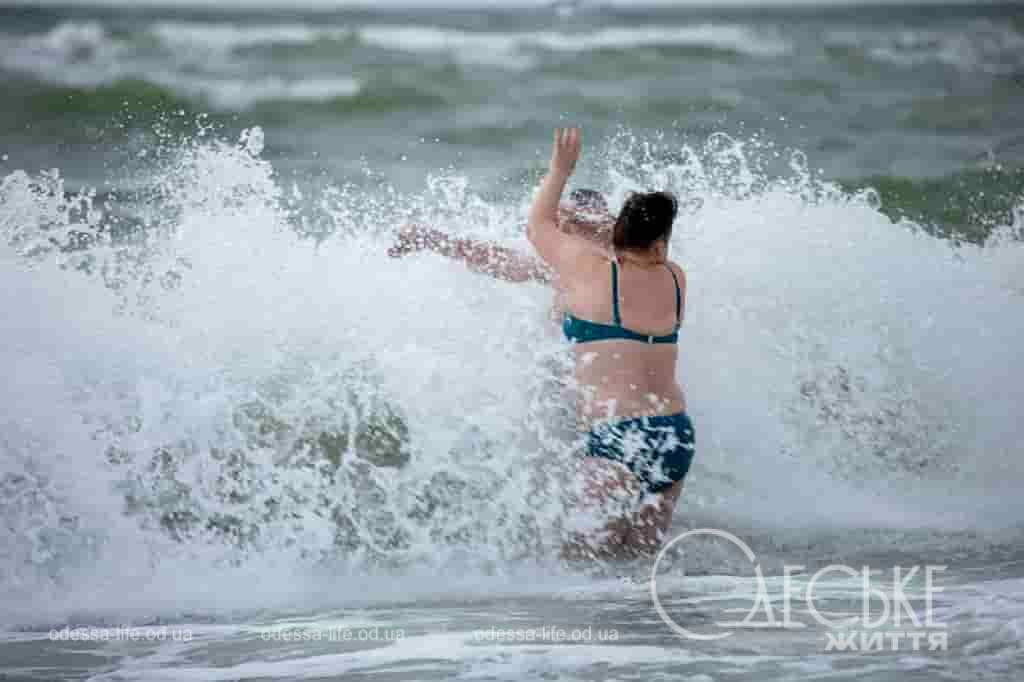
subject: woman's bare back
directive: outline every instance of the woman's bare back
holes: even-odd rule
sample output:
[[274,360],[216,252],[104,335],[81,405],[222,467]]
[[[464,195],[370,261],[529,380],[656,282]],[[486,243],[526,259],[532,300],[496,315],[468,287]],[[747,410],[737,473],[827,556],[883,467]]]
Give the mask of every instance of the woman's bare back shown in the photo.
[[[676,377],[678,351],[676,344],[655,344],[623,339],[610,339],[576,344],[576,383],[580,393],[579,414],[585,422],[685,412],[685,399]],[[619,256],[618,261],[618,296],[622,326],[629,330],[654,337],[673,333],[681,319],[677,319],[676,282],[685,298],[685,274],[675,263],[641,264]],[[567,310],[578,318],[604,324],[613,324],[613,304],[612,261],[607,253],[595,250],[580,259],[577,271],[560,282],[563,293],[562,301]]]

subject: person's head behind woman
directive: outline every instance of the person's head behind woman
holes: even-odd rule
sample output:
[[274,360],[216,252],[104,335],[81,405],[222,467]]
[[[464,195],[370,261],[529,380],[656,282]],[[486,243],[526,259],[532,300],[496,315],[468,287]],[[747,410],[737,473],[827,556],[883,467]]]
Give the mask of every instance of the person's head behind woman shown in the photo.
[[634,193],[628,196],[620,212],[613,229],[613,245],[616,250],[629,251],[645,251],[650,249],[661,241],[668,242],[678,210],[678,202],[673,194],[666,192],[650,192],[646,193]]

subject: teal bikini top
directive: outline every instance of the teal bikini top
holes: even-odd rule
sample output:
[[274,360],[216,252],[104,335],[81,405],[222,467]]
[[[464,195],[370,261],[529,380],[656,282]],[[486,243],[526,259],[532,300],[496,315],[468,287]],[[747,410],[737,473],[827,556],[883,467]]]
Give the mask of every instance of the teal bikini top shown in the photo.
[[567,312],[563,324],[563,330],[568,340],[575,343],[585,343],[595,341],[618,339],[633,340],[651,344],[677,343],[681,319],[682,296],[677,277],[671,267],[666,264],[675,284],[676,292],[676,323],[674,331],[668,335],[657,336],[642,334],[625,328],[622,324],[618,297],[618,264],[613,260],[611,264],[613,309],[613,324],[603,324],[579,318]]

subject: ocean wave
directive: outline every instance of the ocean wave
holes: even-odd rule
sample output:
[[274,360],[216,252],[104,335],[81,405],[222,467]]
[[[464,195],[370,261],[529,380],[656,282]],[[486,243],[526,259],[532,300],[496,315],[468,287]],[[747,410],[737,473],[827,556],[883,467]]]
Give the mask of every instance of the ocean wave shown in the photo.
[[519,34],[479,33],[433,27],[375,25],[362,27],[358,32],[359,40],[364,44],[383,49],[413,53],[428,52],[453,53],[463,62],[503,67],[519,70],[530,68],[535,62],[530,56],[517,53],[521,44]]
[[571,32],[549,31],[511,33],[477,33],[432,27],[400,26],[366,26],[358,32],[362,40],[376,46],[406,51],[454,51],[474,55],[500,53],[527,52],[538,49],[560,52],[583,52],[601,50],[667,46],[696,47],[725,50],[756,57],[773,57],[788,54],[793,45],[779,37],[738,25],[703,24],[694,26],[668,27],[607,28],[589,32]]
[[[175,151],[151,169],[153,223],[129,242],[114,243],[103,205],[89,192],[72,197],[55,174],[11,173],[0,180],[0,295],[7,311],[0,357],[10,371],[0,387],[7,458],[0,461],[0,507],[9,523],[0,525],[0,571],[5,604],[36,605],[42,594],[58,594],[62,610],[93,601],[96,590],[149,585],[153,570],[277,558],[285,567],[337,556],[351,570],[464,560],[484,571],[560,545],[564,483],[551,468],[567,461],[573,445],[557,424],[566,396],[551,389],[566,348],[546,334],[549,292],[487,280],[436,258],[387,259],[387,227],[406,219],[409,205],[421,206],[426,216],[494,239],[518,231],[530,190],[491,201],[471,192],[468,177],[435,177],[421,195],[369,194],[336,186],[312,198],[316,213],[335,230],[318,244],[299,236],[278,171],[259,156],[264,135],[251,129],[238,144],[208,138]],[[713,519],[762,524],[768,528],[978,527],[1020,521],[1022,510],[992,490],[1018,487],[1024,474],[1019,462],[1021,382],[1011,372],[1022,330],[1020,293],[1006,289],[1005,273],[1022,262],[1019,242],[953,249],[948,242],[893,224],[864,190],[853,194],[819,184],[795,154],[791,177],[766,177],[758,144],[718,135],[698,147],[672,148],[673,163],[652,155],[661,140],[610,140],[596,178],[616,206],[632,188],[658,186],[705,201],[672,238],[695,282],[683,370],[695,395],[694,415],[709,436],[695,466],[686,509]],[[95,236],[92,247],[78,250],[62,247],[82,233]],[[482,329],[479,342],[467,347],[462,329]],[[949,300],[971,300],[951,316]],[[168,601],[189,587],[169,586]],[[987,250],[1004,258],[996,268]]]
[[[207,69],[196,72],[193,64],[204,59],[201,54],[189,53],[177,64],[143,53],[131,39],[116,38],[99,22],[63,22],[47,32],[0,44],[0,63],[6,68],[29,74],[62,88],[78,89],[77,93],[66,93],[69,103],[51,102],[58,111],[70,110],[81,113],[81,100],[88,100],[89,114],[118,111],[125,101],[152,100],[157,89],[167,90],[158,100],[184,98],[198,99],[219,110],[245,110],[263,101],[323,101],[357,95],[361,88],[360,81],[348,76],[233,75],[230,69],[207,63]],[[182,33],[180,25],[158,24],[156,33],[181,50],[199,45],[211,47],[224,43],[227,47],[254,44],[262,40],[298,40],[300,32],[295,26],[263,30],[257,37],[239,29],[206,25]],[[70,102],[77,94],[80,103]]]
[[167,78],[162,82],[179,92],[184,92],[203,99],[215,108],[223,110],[246,110],[260,103],[281,101],[294,102],[325,102],[337,99],[354,97],[362,91],[362,85],[357,79],[345,77],[333,78],[306,78],[289,80],[281,77],[268,76],[262,79]]
[[[560,31],[480,32],[434,26],[371,24],[361,26],[294,24],[240,24],[224,22],[157,21],[142,31],[167,48],[178,51],[192,49],[222,53],[245,48],[280,45],[306,45],[324,41],[345,41],[357,38],[367,45],[407,52],[454,52],[478,59],[486,59],[486,54],[526,52],[541,50],[557,52],[583,52],[599,50],[625,50],[648,47],[702,48],[757,57],[774,57],[790,53],[794,47],[790,42],[769,31],[736,24],[717,24],[709,23],[671,27],[653,26],[622,28],[605,28],[589,31]],[[27,37],[22,46],[25,51],[70,61],[83,58],[93,61],[99,53],[110,53],[129,48],[132,41],[112,37],[101,22],[94,21],[82,22],[66,21],[45,33]]]
[[37,44],[42,48],[51,52],[68,55],[83,54],[89,54],[109,47],[111,42],[103,26],[98,22],[94,21],[82,22],[66,21],[59,24],[54,28],[40,37]]
[[65,117],[94,117],[106,118],[131,109],[140,117],[149,112],[155,113],[184,108],[188,103],[170,88],[151,82],[133,79],[125,79],[102,85],[84,87],[62,86],[44,88],[25,94],[21,100],[21,105],[35,123],[48,119],[61,119]]
[[[368,24],[363,26],[295,24],[241,24],[221,22],[158,21],[146,28],[145,33],[167,47],[178,50],[193,49],[221,53],[244,48],[278,45],[305,45],[325,41],[345,41],[356,37],[368,45],[407,52],[444,51],[461,53],[481,59],[488,53],[530,52],[539,49],[558,52],[582,52],[598,50],[624,50],[647,47],[686,47],[719,50],[757,57],[773,57],[787,54],[793,50],[791,42],[769,31],[736,24],[718,24],[708,23],[673,27],[651,26],[623,28],[604,28],[588,31],[561,31],[481,32],[435,26]],[[33,41],[49,50],[63,54],[84,48],[94,50],[115,45],[100,22],[65,22]]]
[[44,33],[22,37],[7,36],[0,41],[0,65],[7,69],[31,74],[51,82],[71,86],[82,86],[113,82],[129,75],[125,67],[126,44],[111,37],[103,25],[94,21],[83,22],[65,21]]
[[351,78],[315,78],[290,81],[282,78],[244,79],[184,78],[171,74],[150,74],[151,80],[130,77],[93,85],[43,88],[25,95],[21,107],[34,117],[59,118],[67,116],[111,116],[131,110],[135,116],[182,110],[197,111],[208,106],[215,111],[244,111],[265,103],[282,102],[318,103],[357,97],[363,89],[360,82]]
[[[266,102],[327,102],[356,97],[365,90],[366,80],[327,68],[300,74],[286,68],[248,69],[242,50],[279,47],[319,49],[324,43],[341,42],[415,55],[429,53],[450,54],[459,62],[516,70],[530,69],[546,58],[543,53],[578,55],[590,52],[621,53],[639,48],[678,49],[733,55],[743,54],[770,57],[787,53],[789,44],[776,37],[738,25],[703,24],[685,27],[608,28],[586,32],[530,31],[499,33],[406,25],[320,26],[309,24],[241,24],[225,22],[154,22],[134,32],[116,31],[98,21],[63,21],[46,32],[0,40],[0,65],[60,87],[97,91],[87,97],[103,110],[118,110],[120,102],[101,103],[108,88],[110,96],[127,94],[125,83],[144,83],[219,111],[245,111]],[[376,88],[378,95],[352,105],[357,110],[391,109],[401,105],[393,92],[404,85],[389,75]]]
[[259,46],[278,45],[301,45],[326,40],[345,40],[353,35],[352,29],[341,26],[316,26],[305,24],[282,24],[240,25],[227,23],[175,22],[157,22],[148,29],[149,33],[166,45],[177,48],[198,48],[219,52]]
[[763,31],[755,31],[745,26],[704,24],[693,26],[670,28],[606,29],[590,34],[578,36],[571,34],[546,34],[536,42],[544,47],[553,50],[586,51],[602,49],[629,49],[643,47],[670,46],[716,49],[757,57],[775,57],[785,55],[792,51],[792,45],[787,41]]
[[925,179],[888,176],[881,176],[839,182],[846,190],[856,192],[868,188],[875,192],[879,202],[879,210],[896,222],[907,220],[938,236],[980,244],[988,243],[999,229],[1010,229],[1016,239],[1024,239],[1024,233],[1020,232],[1019,216],[1020,206],[1024,198],[1024,166],[995,166],[988,168],[970,169],[946,177]]
[[825,38],[826,48],[855,51],[864,57],[881,63],[903,67],[912,67],[931,64],[940,64],[967,71],[975,70],[995,74],[1010,74],[1024,68],[1024,37],[1012,25],[998,23],[987,19],[973,21],[943,29],[846,29],[830,31]]

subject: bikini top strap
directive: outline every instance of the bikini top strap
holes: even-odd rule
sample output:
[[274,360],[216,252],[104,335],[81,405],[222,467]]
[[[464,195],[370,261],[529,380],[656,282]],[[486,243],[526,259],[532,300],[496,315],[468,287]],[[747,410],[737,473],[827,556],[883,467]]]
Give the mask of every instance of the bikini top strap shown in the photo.
[[681,325],[681,312],[682,300],[681,289],[679,285],[678,279],[674,271],[669,263],[665,263],[674,281],[676,292],[676,328],[678,329]]
[[618,279],[618,267],[617,260],[613,259],[611,262],[612,286],[613,310],[613,321],[616,326],[622,326],[621,314],[619,304]]

